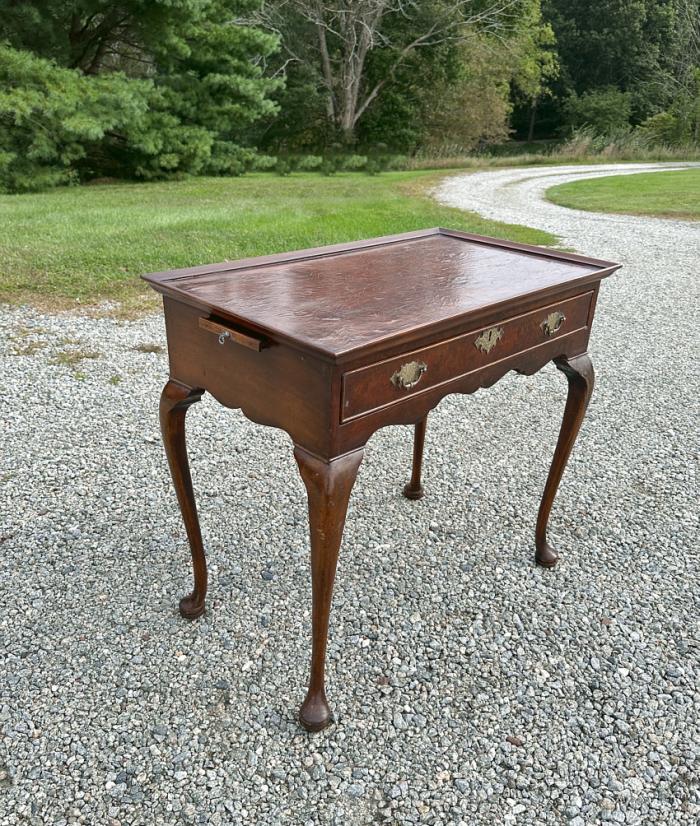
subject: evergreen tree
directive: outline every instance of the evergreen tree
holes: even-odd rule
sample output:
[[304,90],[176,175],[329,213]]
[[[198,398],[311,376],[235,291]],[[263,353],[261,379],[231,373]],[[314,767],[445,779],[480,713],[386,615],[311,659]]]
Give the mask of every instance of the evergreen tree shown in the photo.
[[[32,175],[19,147],[27,144],[43,169],[36,182],[65,181],[71,174],[157,177],[174,173],[239,173],[251,155],[240,143],[253,121],[275,110],[269,96],[279,83],[264,76],[264,61],[278,46],[276,37],[241,22],[242,15],[250,15],[259,4],[254,0],[126,0],[112,3],[101,0],[30,0],[21,3],[5,0],[0,3],[6,47],[0,56],[6,91],[0,115],[0,144],[3,148],[5,186],[20,188],[19,179]],[[88,134],[59,128],[47,139],[42,121],[77,123],[81,117],[92,124]],[[54,89],[61,101],[61,115],[49,100]],[[54,137],[56,145],[52,151],[37,148]]]

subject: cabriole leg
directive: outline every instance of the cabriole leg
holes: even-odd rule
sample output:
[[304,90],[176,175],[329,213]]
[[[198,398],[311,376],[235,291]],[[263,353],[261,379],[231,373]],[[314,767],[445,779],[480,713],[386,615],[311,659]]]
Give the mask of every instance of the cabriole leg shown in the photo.
[[421,483],[422,465],[426,430],[427,426],[427,415],[415,424],[414,435],[412,473],[410,481],[404,486],[403,491],[404,496],[411,500],[416,500],[421,499],[424,495],[424,491]]
[[162,437],[191,551],[194,574],[194,587],[192,592],[180,600],[179,609],[182,616],[192,621],[204,612],[207,587],[207,568],[187,456],[185,434],[185,416],[190,405],[200,400],[203,392],[201,389],[192,389],[171,379],[163,389],[160,402],[160,420]]
[[555,550],[547,541],[547,526],[553,502],[566,465],[576,439],[591,396],[594,384],[594,371],[592,363],[587,353],[571,358],[560,358],[555,360],[556,366],[566,375],[568,382],[568,394],[563,419],[557,444],[539,510],[536,528],[536,562],[545,567],[555,567],[559,557]]
[[296,446],[294,452],[308,495],[310,531],[312,587],[312,650],[310,676],[307,694],[300,710],[300,722],[308,731],[320,731],[332,721],[332,714],[325,694],[325,663],[330,607],[338,557],[350,494],[363,456],[363,448],[325,462]]

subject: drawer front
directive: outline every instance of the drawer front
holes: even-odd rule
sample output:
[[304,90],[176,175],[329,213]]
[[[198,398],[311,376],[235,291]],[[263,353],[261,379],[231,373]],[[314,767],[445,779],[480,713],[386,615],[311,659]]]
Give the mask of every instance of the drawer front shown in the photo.
[[343,375],[341,413],[341,421],[346,421],[392,404],[463,376],[521,352],[549,343],[586,327],[593,291],[570,299],[546,306],[520,316],[510,318],[485,328],[479,328],[433,345],[347,372]]

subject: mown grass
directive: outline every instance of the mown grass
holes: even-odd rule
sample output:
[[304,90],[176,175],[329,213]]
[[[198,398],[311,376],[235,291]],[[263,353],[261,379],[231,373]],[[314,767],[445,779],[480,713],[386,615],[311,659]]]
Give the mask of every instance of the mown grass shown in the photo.
[[427,194],[445,173],[415,171],[387,173],[373,178],[365,174],[342,174],[327,178],[314,174],[296,174],[287,178],[255,173],[241,178],[200,178],[168,183],[119,184],[60,189],[37,195],[0,196],[0,300],[15,302],[28,301],[51,309],[112,299],[138,308],[148,288],[138,277],[141,273],[341,242],[439,225],[536,244],[553,244],[556,238],[539,230],[487,220],[475,214],[438,205]]
[[550,188],[545,194],[550,200],[559,205],[591,211],[614,213],[623,213],[687,219],[700,219],[700,168],[684,170],[609,176],[567,183]]

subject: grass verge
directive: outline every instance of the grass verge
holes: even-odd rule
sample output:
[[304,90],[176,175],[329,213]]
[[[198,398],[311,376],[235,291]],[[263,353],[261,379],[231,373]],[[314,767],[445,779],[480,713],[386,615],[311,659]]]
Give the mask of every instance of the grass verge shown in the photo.
[[348,173],[326,178],[311,173],[284,178],[258,173],[239,178],[196,178],[173,183],[121,184],[61,189],[39,194],[0,197],[0,300],[13,303],[28,302],[45,309],[62,309],[111,299],[135,313],[154,307],[147,287],[138,277],[141,273],[341,242],[439,225],[533,244],[554,244],[557,238],[544,231],[487,220],[477,215],[437,204],[427,193],[446,172],[413,171],[387,173],[376,177]]
[[561,184],[547,190],[546,197],[556,204],[589,211],[634,214],[695,220],[700,219],[700,168],[682,170],[610,176]]

